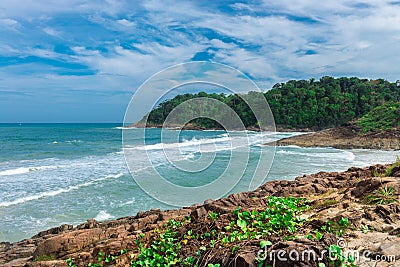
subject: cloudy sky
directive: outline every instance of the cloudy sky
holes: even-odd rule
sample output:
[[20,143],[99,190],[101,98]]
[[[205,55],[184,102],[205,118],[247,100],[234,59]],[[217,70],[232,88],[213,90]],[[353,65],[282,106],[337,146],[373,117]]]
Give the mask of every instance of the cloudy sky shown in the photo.
[[0,0],[0,122],[121,122],[127,105],[135,90],[150,76],[166,67],[179,63],[200,60],[219,62],[237,68],[247,74],[265,91],[275,83],[293,79],[318,78],[325,75],[336,76],[355,76],[369,78],[383,78],[393,82],[400,78],[400,1],[375,0],[357,1],[282,0],[246,1],[189,1],[183,0],[163,1],[72,0]]

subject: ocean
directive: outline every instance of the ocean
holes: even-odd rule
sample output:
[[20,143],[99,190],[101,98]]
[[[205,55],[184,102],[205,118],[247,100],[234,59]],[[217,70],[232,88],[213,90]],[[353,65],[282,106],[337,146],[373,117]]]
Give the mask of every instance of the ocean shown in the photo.
[[[0,124],[0,242],[5,241],[12,242],[28,238],[46,229],[64,224],[79,224],[92,217],[100,221],[134,215],[138,212],[154,208],[169,209],[177,207],[166,204],[145,193],[132,177],[126,163],[122,147],[122,128],[120,124]],[[233,152],[245,148],[249,151],[249,172],[238,165],[229,166],[231,173],[243,173],[243,178],[227,193],[248,191],[248,181],[251,177],[250,173],[259,152],[263,149],[270,149],[275,156],[269,174],[264,181],[284,179],[291,180],[298,176],[324,171],[343,171],[352,166],[365,166],[377,163],[389,163],[394,161],[399,152],[371,150],[345,150],[329,148],[302,148],[293,146],[276,148],[263,146],[266,140],[271,141],[300,133],[266,133],[262,136],[254,132],[194,131],[188,130],[179,132],[178,139],[174,138],[176,131],[168,130],[163,133],[165,138],[161,139],[161,129],[146,129],[145,141],[141,136],[143,129],[129,129],[129,146],[130,151],[146,151],[147,155],[159,174],[171,182],[181,186],[197,187],[208,184],[225,169]],[[199,172],[184,172],[177,170],[162,153],[179,146],[179,155],[173,154],[179,162],[191,164],[203,155],[213,153],[214,157],[211,165]],[[129,169],[134,177],[145,177],[151,184],[154,175],[143,160],[143,153],[131,153],[129,159],[135,161],[135,169]],[[240,147],[232,146],[231,140],[248,140]],[[155,194],[164,195],[170,193],[161,189]],[[196,204],[183,200],[184,205]]]

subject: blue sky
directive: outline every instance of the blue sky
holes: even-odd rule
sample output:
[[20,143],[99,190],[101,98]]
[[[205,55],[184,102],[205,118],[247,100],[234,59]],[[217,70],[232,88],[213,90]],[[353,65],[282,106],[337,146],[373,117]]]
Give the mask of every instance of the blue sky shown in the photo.
[[136,88],[153,74],[171,65],[194,60],[209,60],[233,66],[247,74],[264,90],[269,89],[274,83],[295,79],[318,78],[325,75],[336,76],[355,76],[369,78],[383,78],[393,82],[400,78],[400,1],[342,1],[293,0],[235,1],[180,1],[54,0],[1,0],[0,5],[0,122],[122,122],[126,107]]

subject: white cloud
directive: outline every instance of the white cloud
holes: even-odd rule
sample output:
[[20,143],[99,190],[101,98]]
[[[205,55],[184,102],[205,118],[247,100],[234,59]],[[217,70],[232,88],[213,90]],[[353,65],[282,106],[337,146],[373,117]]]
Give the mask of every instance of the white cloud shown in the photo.
[[107,73],[117,75],[127,75],[136,80],[142,80],[142,81],[163,68],[189,60],[196,52],[204,48],[204,46],[193,43],[186,45],[182,44],[171,47],[159,44],[160,43],[153,43],[149,44],[137,44],[136,46],[141,52],[125,49],[119,46],[113,47],[114,54],[108,55],[104,55],[96,51],[89,51],[81,47],[73,49],[78,55],[74,58],[83,63],[88,64],[91,68],[99,70],[102,73]]
[[38,48],[32,48],[25,51],[24,56],[35,56],[41,58],[53,59],[58,60],[69,60],[73,59],[69,56],[55,52],[53,50]]
[[243,10],[254,11],[255,9],[249,5],[248,4],[240,3],[235,3],[231,5],[230,6],[234,9],[239,10]]
[[[183,1],[163,2],[150,0],[139,3],[112,0],[102,1],[66,1],[36,1],[4,0],[0,3],[0,24],[13,27],[22,25],[17,20],[29,18],[33,24],[38,20],[43,26],[43,31],[50,35],[58,37],[65,33],[72,37],[66,41],[65,45],[70,47],[76,55],[72,56],[60,54],[52,51],[52,44],[45,44],[46,48],[18,47],[12,45],[11,41],[0,43],[0,47],[6,48],[3,53],[15,53],[18,48],[23,56],[30,54],[45,58],[52,58],[85,64],[91,69],[98,70],[99,74],[126,75],[137,81],[141,81],[165,67],[190,60],[196,53],[206,51],[215,56],[213,60],[232,65],[264,83],[266,79],[281,81],[285,79],[302,78],[325,75],[352,75],[391,78],[400,73],[400,65],[396,56],[400,47],[400,7],[392,5],[387,1],[366,0],[363,5],[343,0],[319,2],[315,0],[299,0],[294,4],[292,0],[283,0],[279,1],[267,0],[260,4],[244,3],[237,3],[230,5],[238,13],[226,13],[220,10],[208,8],[207,3]],[[99,34],[87,40],[73,39],[72,28],[62,27],[50,24],[59,14],[78,14],[84,17],[97,27]],[[203,32],[207,29],[218,34],[206,36]],[[106,30],[118,33],[108,37]],[[25,33],[29,37],[29,32],[25,28]]]
[[132,21],[125,19],[121,19],[117,20],[117,22],[124,26],[128,27],[132,27],[136,26],[136,23]]
[[[0,3],[0,17],[5,14],[14,17],[18,17],[26,19],[34,18],[40,16],[47,15],[66,14],[64,13],[77,14],[87,14],[100,13],[114,16],[120,12],[125,12],[128,1],[120,1],[108,0],[104,1],[90,0],[86,1],[78,0],[42,0],[38,1],[30,0],[2,0]],[[130,6],[131,10],[135,6]]]
[[[214,15],[212,19],[196,21],[196,26],[211,28],[226,36],[239,40],[243,44],[259,46],[254,49],[243,49],[242,47],[213,40],[211,44],[224,49],[219,54],[220,60],[234,64],[238,67],[255,74],[257,78],[267,78],[267,73],[271,73],[274,78],[284,77],[293,78],[284,73],[296,73],[295,78],[301,77],[305,78],[323,74],[330,75],[350,73],[361,76],[365,75],[376,76],[372,73],[379,73],[384,76],[393,77],[400,69],[396,65],[397,59],[388,57],[386,51],[395,51],[400,49],[398,41],[400,37],[400,11],[398,7],[389,6],[384,3],[378,5],[375,1],[370,1],[371,8],[361,9],[348,4],[348,2],[326,2],[317,4],[313,1],[299,1],[294,5],[292,1],[265,1],[264,6],[259,7],[258,10],[272,10],[272,14],[277,13],[277,15],[257,16],[226,16],[222,14]],[[371,58],[387,63],[377,64],[364,59]],[[312,51],[312,55],[298,54],[298,51]],[[391,70],[383,66],[391,66]],[[386,74],[382,69],[388,70]],[[374,55],[370,55],[373,50]]]
[[7,56],[12,56],[17,55],[19,54],[19,50],[16,49],[7,44],[4,44],[0,43],[0,50],[2,54],[2,55]]
[[50,27],[46,27],[42,30],[46,33],[51,36],[58,37],[62,36],[62,32],[60,31],[58,31]]
[[74,58],[79,59],[80,56],[88,57],[95,56],[100,56],[100,52],[97,50],[89,50],[82,46],[78,46],[74,47],[71,47],[71,48],[75,53],[80,55]]
[[2,18],[4,19],[0,19],[0,24],[4,26],[10,27],[14,27],[19,25],[18,21],[17,21],[13,19],[7,18]]
[[[211,55],[212,60],[230,65],[252,76],[264,90],[276,83],[290,79],[306,79],[325,75],[342,76],[355,76],[396,80],[400,78],[400,59],[397,55],[400,48],[400,6],[390,4],[390,0],[363,0],[363,2],[342,0],[332,1],[302,0],[265,0],[261,2],[239,2],[223,7],[217,2],[175,0],[166,2],[153,0],[146,1],[110,0],[1,0],[0,5],[0,56],[13,57],[8,66],[2,66],[0,73],[2,90],[34,93],[44,97],[48,96],[61,101],[73,101],[69,97],[77,92],[75,99],[89,101],[88,95],[112,93],[118,91],[130,93],[150,76],[166,67],[189,60],[200,51]],[[27,64],[24,58],[35,55],[35,62]],[[123,103],[129,99],[125,95],[117,100]],[[225,79],[223,74],[217,72],[218,77]]]

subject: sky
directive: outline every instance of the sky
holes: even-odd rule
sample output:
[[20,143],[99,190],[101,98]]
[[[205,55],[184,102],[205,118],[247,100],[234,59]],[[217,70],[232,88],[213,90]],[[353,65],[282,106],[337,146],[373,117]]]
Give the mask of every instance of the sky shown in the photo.
[[225,64],[238,69],[253,79],[262,90],[269,90],[275,83],[295,79],[319,78],[326,75],[337,77],[346,76],[366,78],[382,78],[393,82],[400,78],[400,1],[375,0],[357,1],[282,0],[236,1],[189,1],[185,0],[163,1],[73,0],[0,0],[0,122],[122,122],[128,103],[139,86],[155,73],[173,65],[193,61],[210,61]]

